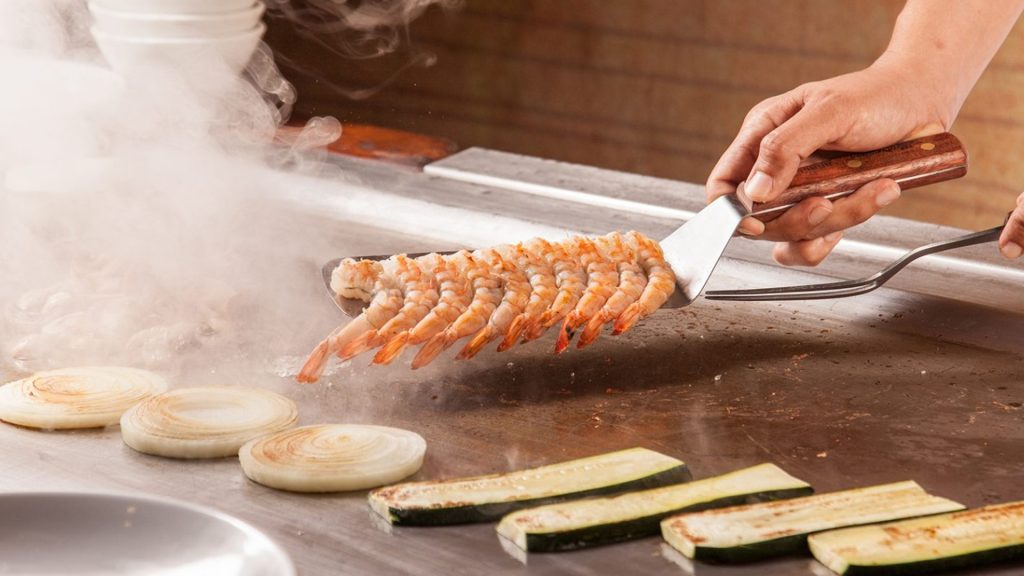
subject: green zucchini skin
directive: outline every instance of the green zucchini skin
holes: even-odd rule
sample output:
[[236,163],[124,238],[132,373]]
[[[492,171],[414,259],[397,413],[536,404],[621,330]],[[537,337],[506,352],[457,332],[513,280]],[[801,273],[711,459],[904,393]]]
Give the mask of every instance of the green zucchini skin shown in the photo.
[[750,504],[806,496],[813,493],[813,487],[805,487],[726,497],[664,512],[659,514],[612,524],[607,524],[558,533],[540,534],[528,533],[526,537],[527,551],[533,553],[555,552],[575,550],[660,534],[660,522],[666,518],[681,513],[692,512],[737,505]]
[[809,555],[808,534],[796,534],[777,539],[728,548],[696,547],[694,551],[694,560],[714,564],[739,564],[755,562],[775,557],[790,555]]
[[858,565],[850,565],[842,576],[912,576],[950,571],[990,564],[1015,560],[1024,559],[1024,545],[1019,545],[981,551],[952,557],[898,564],[866,566]]
[[622,492],[647,489],[688,482],[692,480],[692,475],[687,465],[683,464],[655,474],[628,482],[606,486],[590,490],[536,499],[443,508],[410,508],[406,509],[389,507],[388,511],[392,524],[398,526],[438,526],[487,522],[497,520],[509,513],[522,509],[590,496],[604,495]]
[[[799,555],[810,555],[808,539],[814,532],[807,532],[791,535],[776,539],[728,548],[720,548],[696,546],[693,559],[712,564],[739,564],[755,562],[782,556]],[[944,514],[936,513],[904,518],[907,520]],[[870,525],[875,523],[853,524],[842,528],[851,528]],[[871,572],[872,574],[887,575],[891,572]],[[848,569],[847,574],[851,574]]]

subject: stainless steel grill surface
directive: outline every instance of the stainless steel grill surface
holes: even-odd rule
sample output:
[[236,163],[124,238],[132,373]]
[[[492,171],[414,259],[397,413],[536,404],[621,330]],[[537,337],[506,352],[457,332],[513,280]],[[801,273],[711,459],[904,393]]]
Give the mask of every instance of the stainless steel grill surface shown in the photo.
[[[856,298],[799,303],[727,303],[699,300],[686,309],[661,311],[625,337],[604,336],[592,347],[552,357],[550,338],[499,355],[490,351],[465,364],[444,359],[413,373],[402,360],[385,369],[356,363],[340,369],[323,385],[301,386],[269,373],[253,381],[289,391],[300,407],[301,422],[370,422],[413,429],[428,439],[428,456],[418,479],[497,472],[641,445],[684,459],[698,478],[771,461],[825,491],[913,478],[930,491],[974,506],[1024,497],[1024,268],[1002,263],[991,244],[915,264],[884,288]],[[276,539],[291,554],[301,574],[675,574],[685,570],[663,553],[660,537],[580,552],[530,556],[525,566],[502,551],[492,525],[386,530],[371,518],[363,493],[311,497],[278,492],[248,482],[233,459],[192,463],[144,456],[122,446],[117,429],[66,433],[42,433],[0,425],[0,491],[102,489],[160,494],[208,505],[244,519]],[[333,181],[281,176],[280,201],[364,254],[451,248],[545,235],[633,228],[662,238],[703,203],[700,187],[481,150],[471,150],[429,167],[427,175],[339,158],[357,189],[343,192]],[[769,266],[768,245],[734,240],[708,288],[743,288],[861,277],[908,248],[963,232],[890,218],[878,218],[845,239],[840,252],[816,274]],[[814,575],[810,558],[793,558],[745,567],[694,566],[701,575]],[[322,318],[302,319],[329,331],[342,316],[324,296]],[[379,223],[380,230],[330,224],[335,219]],[[988,568],[984,574],[1021,574],[1023,565]],[[298,342],[284,354],[302,354],[315,342]],[[322,262],[337,254],[310,254],[311,262]],[[317,267],[310,265],[309,283],[320,283]],[[366,198],[387,198],[387,211]],[[432,203],[429,217],[419,210]]]

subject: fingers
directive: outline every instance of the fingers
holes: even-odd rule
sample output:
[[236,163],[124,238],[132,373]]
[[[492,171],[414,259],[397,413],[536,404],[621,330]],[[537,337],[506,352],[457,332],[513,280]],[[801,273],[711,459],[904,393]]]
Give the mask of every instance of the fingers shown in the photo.
[[764,232],[758,238],[778,241],[793,242],[814,239],[855,226],[867,220],[881,209],[895,202],[900,196],[899,186],[893,180],[883,179],[868,183],[849,196],[832,201],[822,198],[812,198],[806,199],[788,210],[782,215],[765,225]]
[[816,266],[828,256],[842,238],[842,232],[834,232],[823,237],[810,240],[777,243],[773,251],[773,258],[782,265],[791,266],[799,265],[804,266]]
[[761,139],[756,160],[746,180],[745,188],[751,199],[762,202],[772,200],[787,189],[802,161],[816,151],[842,136],[843,115],[833,113],[834,107],[826,97],[823,101],[815,101],[813,105],[804,106],[791,117]]
[[759,147],[763,137],[783,123],[800,109],[800,100],[791,92],[762,101],[747,114],[736,137],[720,158],[710,175],[706,185],[708,202],[722,195],[733,193],[740,182],[747,178],[758,156]]
[[1017,199],[1017,204],[1006,225],[999,241],[1000,252],[1008,259],[1015,259],[1020,257],[1024,251],[1024,192]]
[[753,217],[747,217],[742,220],[737,230],[741,234],[752,237],[759,236],[765,232],[765,224]]

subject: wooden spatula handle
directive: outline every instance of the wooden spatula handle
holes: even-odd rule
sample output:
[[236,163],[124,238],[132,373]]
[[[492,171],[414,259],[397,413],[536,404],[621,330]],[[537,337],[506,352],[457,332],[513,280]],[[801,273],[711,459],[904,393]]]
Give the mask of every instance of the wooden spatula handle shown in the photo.
[[816,196],[836,198],[852,193],[866,183],[883,178],[889,178],[897,181],[903,190],[961,177],[966,174],[968,165],[967,153],[957,138],[948,132],[899,143],[876,151],[846,155],[802,167],[798,171],[789,188],[773,201],[753,204],[753,216],[766,222],[778,217],[788,208],[806,198]]

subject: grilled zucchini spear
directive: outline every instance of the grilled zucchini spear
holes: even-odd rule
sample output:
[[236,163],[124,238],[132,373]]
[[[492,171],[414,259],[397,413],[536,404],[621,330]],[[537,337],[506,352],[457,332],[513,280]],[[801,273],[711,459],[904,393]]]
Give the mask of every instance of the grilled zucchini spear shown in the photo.
[[961,568],[1024,557],[1024,501],[1022,501],[917,519],[831,531],[809,537],[810,550],[818,560],[836,573],[844,575],[913,575]]
[[660,520],[673,513],[805,495],[812,491],[810,485],[791,476],[773,464],[763,464],[719,476],[691,482],[614,496],[561,503],[518,511],[503,518],[497,528],[499,534],[524,550],[532,552],[550,552],[588,547],[657,534]]
[[445,525],[495,520],[513,510],[586,496],[642,489],[689,481],[692,475],[683,461],[643,448],[635,448],[531,469],[493,475],[443,481],[407,483],[378,489],[369,494],[370,507],[393,525]]
[[662,523],[662,534],[668,543],[689,558],[715,562],[745,562],[786,554],[806,552],[808,535],[827,530],[961,510],[964,506],[950,500],[929,495],[916,483],[909,481],[768,503],[734,507],[672,517]]

